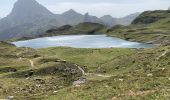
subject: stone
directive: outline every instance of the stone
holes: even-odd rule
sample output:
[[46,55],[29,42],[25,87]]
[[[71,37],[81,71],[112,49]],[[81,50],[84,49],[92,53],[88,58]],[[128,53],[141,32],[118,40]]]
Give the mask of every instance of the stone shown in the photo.
[[9,96],[8,95],[7,100],[13,100],[14,98],[14,96]]
[[146,75],[149,77],[152,77],[154,75],[151,73]]

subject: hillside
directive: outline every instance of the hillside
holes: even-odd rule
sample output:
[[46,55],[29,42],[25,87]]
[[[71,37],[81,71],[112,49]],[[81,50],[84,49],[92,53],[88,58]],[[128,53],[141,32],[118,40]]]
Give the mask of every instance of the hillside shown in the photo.
[[[83,73],[79,68],[79,67],[73,63],[58,59],[58,58],[51,56],[41,56],[38,51],[30,48],[17,48],[13,45],[4,42],[0,42],[0,76],[1,80],[0,85],[0,98],[10,98],[10,96],[14,96],[15,99],[21,99],[19,100],[26,99],[35,99],[35,97],[39,96],[37,99],[42,97],[44,94],[48,95],[48,93],[50,94],[63,88],[71,85],[74,81],[80,79]],[[49,92],[46,94],[47,90]]]
[[161,10],[157,11],[147,11],[143,13],[133,21],[131,25],[127,26],[116,26],[106,31],[109,36],[114,36],[122,38],[128,40],[133,41],[137,41],[151,43],[161,45],[166,45],[170,44],[170,29],[169,31],[170,25],[170,12],[169,10],[165,11],[164,10]]
[[127,16],[120,18],[113,18],[112,16],[108,15],[106,15],[100,18],[104,23],[106,26],[112,27],[116,25],[130,25],[133,20],[141,14],[139,13],[134,13],[132,14],[131,14]]
[[106,27],[103,25],[97,23],[93,23],[85,22],[86,23],[81,23],[77,25],[74,26],[66,25],[63,26],[55,29],[47,30],[45,35],[41,35],[44,36],[49,36],[64,35],[69,35],[84,34],[103,34],[104,30]]
[[34,0],[18,0],[14,5],[14,6],[10,14],[0,20],[0,28],[1,26],[0,33],[0,40],[4,40],[13,38],[28,37],[33,37],[43,33],[45,31],[54,26],[58,26],[58,25],[62,24],[61,18],[59,16],[52,13],[46,8]]
[[170,61],[170,47],[161,47],[149,49],[116,49],[112,48],[108,49],[85,49],[63,48],[55,48],[37,49],[37,50],[29,48],[17,48],[14,46],[4,42],[0,44],[0,53],[1,51],[0,60],[0,75],[1,79],[0,84],[1,84],[0,91],[0,98],[12,98],[21,100],[26,99],[39,99],[52,100],[57,99],[68,100],[85,100],[89,99],[91,100],[98,99],[96,100],[110,99],[121,99],[125,100],[129,99],[133,99],[137,100],[144,99],[148,100],[153,99],[165,99],[170,98],[169,84],[170,80],[169,78],[170,74]]

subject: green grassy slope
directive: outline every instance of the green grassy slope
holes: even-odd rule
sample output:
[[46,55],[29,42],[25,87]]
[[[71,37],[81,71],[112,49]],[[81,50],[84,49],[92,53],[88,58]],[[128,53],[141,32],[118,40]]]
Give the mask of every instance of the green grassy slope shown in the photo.
[[46,34],[42,36],[49,36],[64,35],[68,35],[83,34],[103,34],[102,32],[104,28],[105,30],[105,26],[101,25],[102,24],[92,23],[87,22],[85,23],[81,23],[75,26],[71,26],[67,25],[61,27],[57,29],[48,30]]
[[52,95],[56,91],[65,87],[72,85],[73,80],[74,81],[79,79],[78,78],[82,76],[82,73],[74,63],[72,63],[60,60],[60,59],[48,56],[42,56],[38,54],[37,50],[36,50],[29,48],[16,48],[15,46],[2,42],[0,42],[0,79],[1,77],[0,86],[0,99],[4,99],[8,97],[9,96],[14,96],[15,99],[20,100],[24,100],[26,99],[31,100],[36,99],[43,98],[47,95]]
[[[14,96],[14,98],[19,99],[38,100],[36,99],[55,100],[96,100],[115,100],[120,99],[129,100],[133,99],[137,100],[146,99],[144,100],[157,99],[162,100],[170,98],[169,84],[170,84],[170,46],[163,47],[159,47],[150,49],[121,49],[117,48],[103,49],[78,49],[62,47],[55,48],[37,49],[37,50],[29,48],[16,48],[15,46],[2,43],[0,47],[1,54],[0,59],[0,75],[1,79],[0,84],[0,98],[5,98],[9,96]],[[86,78],[86,82],[78,87],[73,86],[72,83],[82,77],[81,70],[75,65],[79,65],[86,73],[83,77]],[[31,76],[30,74],[33,72]]]
[[[51,48],[40,50],[42,54],[53,55],[71,62],[86,66],[87,70],[86,72],[91,73],[96,73],[89,76],[89,75],[86,76],[88,80],[86,84],[85,84],[80,87],[69,87],[59,90],[58,94],[49,98],[46,98],[46,100],[52,100],[56,99],[67,100],[96,100],[94,99],[101,100],[115,100],[119,99],[128,100],[134,99],[137,100],[146,99],[144,100],[157,99],[162,100],[170,98],[169,91],[170,76],[169,71],[170,73],[170,47],[158,47],[160,48],[146,49],[145,50],[139,49],[140,50],[132,49],[84,49],[62,48]],[[103,77],[100,75],[105,75]]]
[[134,20],[130,26],[119,26],[114,27],[111,29],[107,30],[107,34],[110,36],[114,36],[122,38],[127,40],[136,41],[151,43],[156,44],[161,44],[165,45],[170,44],[170,11],[148,11],[143,13],[140,16]]

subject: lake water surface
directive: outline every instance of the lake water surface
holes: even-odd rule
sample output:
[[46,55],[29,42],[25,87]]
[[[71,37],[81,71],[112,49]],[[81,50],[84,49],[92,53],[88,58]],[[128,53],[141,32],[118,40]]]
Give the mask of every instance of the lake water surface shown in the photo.
[[105,35],[61,35],[63,36],[46,37],[40,38],[29,40],[13,42],[17,47],[23,47],[40,48],[55,47],[62,46],[78,48],[109,48],[113,47],[118,48],[150,48],[155,46],[151,44],[140,43],[136,42],[132,42],[124,40],[118,38],[108,37]]

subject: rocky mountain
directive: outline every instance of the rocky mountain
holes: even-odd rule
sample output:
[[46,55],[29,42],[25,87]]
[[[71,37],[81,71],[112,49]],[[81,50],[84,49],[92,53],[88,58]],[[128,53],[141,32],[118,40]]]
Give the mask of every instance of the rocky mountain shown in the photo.
[[83,22],[88,22],[95,23],[104,24],[104,22],[99,18],[95,16],[90,16],[87,12],[84,16],[84,18]]
[[111,27],[119,24],[122,25],[130,25],[133,20],[138,16],[141,14],[139,13],[135,13],[130,15],[129,15],[122,18],[114,18],[110,15],[106,15],[100,18],[105,24],[106,25]]
[[[82,14],[78,13],[72,9],[71,9],[67,11],[62,14],[61,13],[61,17],[65,19],[65,23],[72,25],[76,25],[82,22],[83,22],[83,18],[84,16]],[[70,21],[70,19],[71,19],[71,20]]]
[[110,15],[106,15],[100,18],[103,22],[104,22],[106,26],[113,26],[117,24],[118,22],[117,23],[117,18],[114,18]]
[[19,25],[26,23],[33,23],[35,21],[43,19],[50,18],[54,16],[51,12],[34,0],[19,0],[15,3],[14,7],[12,11],[7,17],[8,18],[12,21],[13,21],[12,25],[14,26]]
[[122,25],[130,25],[133,21],[134,20],[141,14],[137,12],[138,13],[134,13],[119,19],[121,21],[119,23]]
[[1,26],[0,33],[0,40],[1,40],[18,37],[29,36],[34,36],[42,33],[46,30],[52,27],[52,26],[56,26],[62,24],[62,21],[60,21],[60,17],[52,13],[44,7],[34,0],[18,0],[14,5],[14,6],[11,13],[6,17],[0,20],[0,28]]
[[18,0],[14,5],[14,6],[11,13],[4,18],[3,17],[0,21],[0,40],[5,40],[13,38],[30,37],[34,37],[45,34],[45,31],[51,29],[65,25],[76,25],[80,23],[87,22],[97,23],[102,24],[108,26],[113,26],[119,24],[127,25],[128,24],[137,16],[128,16],[124,18],[118,19],[112,18],[108,18],[107,20],[107,16],[105,16],[101,18],[95,17],[97,16],[92,16],[87,13],[84,15],[81,14],[71,9],[72,10],[67,11],[62,14],[54,14],[51,12],[46,8],[40,4],[35,0]]
[[95,16],[92,16],[87,13],[84,15],[81,14],[72,9],[71,9],[67,11],[62,14],[61,15],[62,19],[63,17],[65,21],[65,24],[73,25],[77,25],[77,24],[85,22],[98,23],[103,24],[102,20]]

